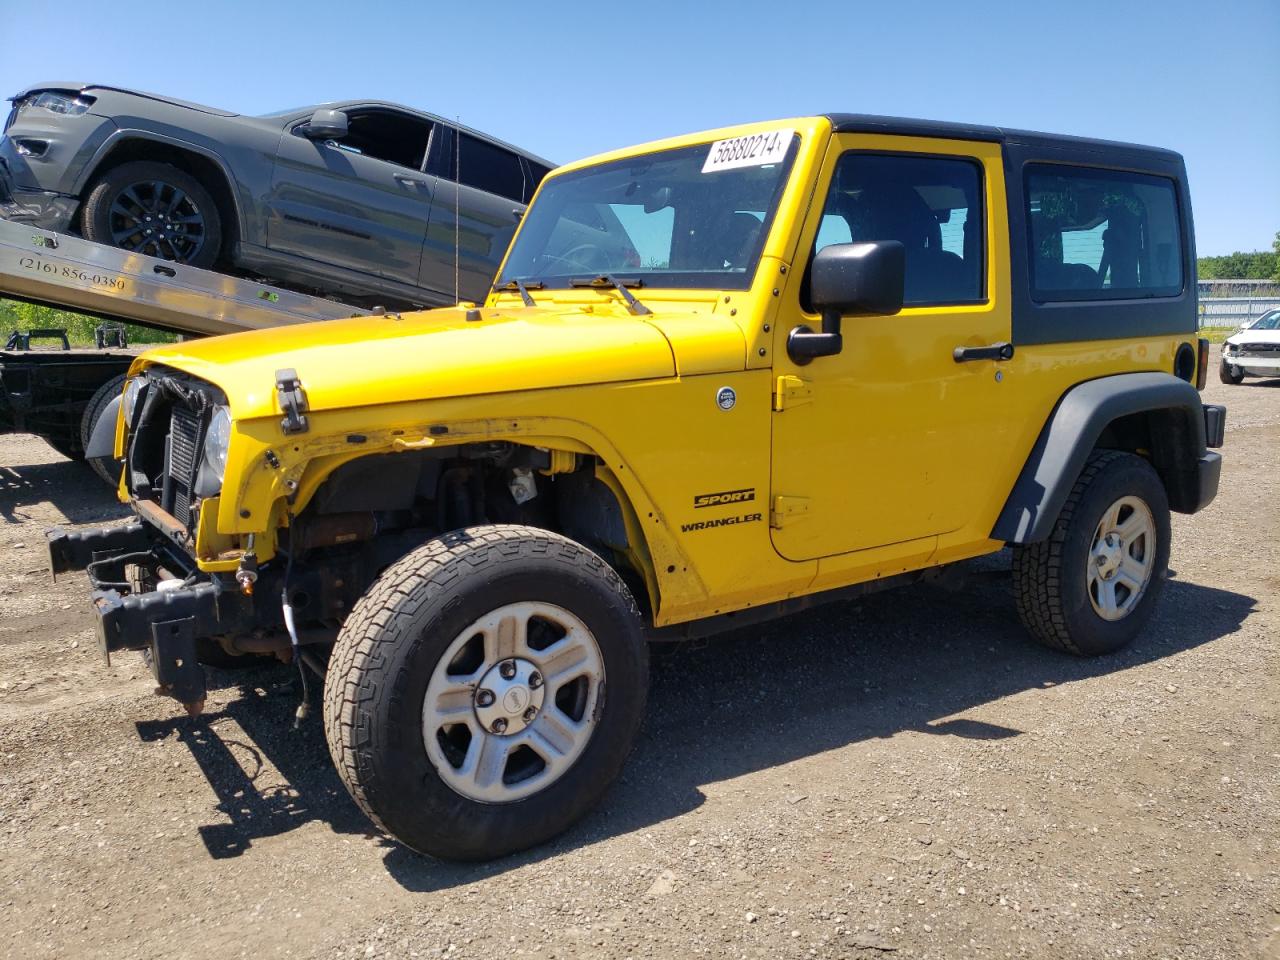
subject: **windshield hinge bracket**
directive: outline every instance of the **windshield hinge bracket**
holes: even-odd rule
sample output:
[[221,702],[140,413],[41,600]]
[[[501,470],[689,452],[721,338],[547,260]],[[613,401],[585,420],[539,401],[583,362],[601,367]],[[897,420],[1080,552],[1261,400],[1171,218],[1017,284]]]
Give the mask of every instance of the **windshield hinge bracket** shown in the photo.
[[813,401],[810,382],[794,375],[783,375],[777,377],[775,390],[773,398],[773,411],[779,412]]
[[796,496],[776,495],[773,499],[770,512],[770,526],[776,529],[782,527],[787,519],[809,513],[809,498]]
[[305,433],[309,430],[308,418],[304,415],[308,409],[306,395],[295,370],[290,367],[276,371],[276,389],[281,410],[285,415],[281,422],[283,432],[287,435]]

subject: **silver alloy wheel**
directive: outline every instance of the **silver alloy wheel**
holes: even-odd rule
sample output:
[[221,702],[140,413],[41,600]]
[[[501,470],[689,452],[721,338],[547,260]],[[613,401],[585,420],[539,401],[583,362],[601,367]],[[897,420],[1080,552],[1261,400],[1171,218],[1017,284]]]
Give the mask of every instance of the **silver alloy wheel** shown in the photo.
[[605,679],[603,657],[594,635],[579,618],[558,605],[534,601],[508,604],[483,616],[456,637],[436,665],[423,702],[423,735],[428,757],[448,787],[468,799],[489,803],[514,802],[548,787],[571,767],[588,743],[596,725],[596,712]]
[[1155,522],[1146,502],[1135,496],[1124,496],[1111,505],[1103,515],[1094,533],[1088,560],[1087,587],[1094,611],[1105,620],[1116,621],[1123,619],[1135,608],[1146,590],[1152,577],[1157,551]]

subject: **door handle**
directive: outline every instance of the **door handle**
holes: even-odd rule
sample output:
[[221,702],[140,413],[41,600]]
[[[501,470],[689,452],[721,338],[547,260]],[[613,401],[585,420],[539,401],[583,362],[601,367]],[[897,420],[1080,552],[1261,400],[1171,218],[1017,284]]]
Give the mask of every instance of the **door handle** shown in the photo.
[[976,347],[956,347],[953,351],[953,360],[958,363],[981,360],[1008,361],[1014,356],[1014,346],[1007,342],[999,342],[988,346]]
[[421,178],[399,173],[394,173],[393,176],[397,181],[408,184],[421,185],[425,186],[429,184],[428,180]]

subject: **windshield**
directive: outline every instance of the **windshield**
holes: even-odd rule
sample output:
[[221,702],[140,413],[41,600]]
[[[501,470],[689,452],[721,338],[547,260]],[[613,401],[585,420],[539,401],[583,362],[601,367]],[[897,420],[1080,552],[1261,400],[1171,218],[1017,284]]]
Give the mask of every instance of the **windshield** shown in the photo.
[[1263,315],[1249,328],[1252,330],[1275,330],[1280,329],[1280,310],[1276,310]]
[[797,139],[789,129],[632,157],[548,178],[530,210],[498,280],[499,285],[518,279],[551,287],[568,287],[570,280],[615,275],[644,286],[729,289],[748,288],[796,151]]

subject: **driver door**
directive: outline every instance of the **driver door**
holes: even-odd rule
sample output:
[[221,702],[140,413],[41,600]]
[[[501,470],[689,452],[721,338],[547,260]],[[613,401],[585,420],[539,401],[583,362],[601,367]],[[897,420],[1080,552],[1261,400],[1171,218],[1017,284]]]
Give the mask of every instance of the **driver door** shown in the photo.
[[990,509],[993,462],[1004,463],[1013,453],[1003,365],[999,361],[956,362],[954,349],[1010,340],[1005,243],[991,239],[1007,237],[1000,146],[995,144],[853,134],[836,136],[801,244],[810,251],[841,241],[898,240],[906,249],[905,306],[891,316],[844,316],[842,353],[800,365],[787,356],[786,335],[800,324],[819,330],[822,318],[806,304],[804,290],[780,315],[774,352],[780,410],[773,415],[772,541],[781,556],[798,562],[901,543],[905,554],[931,553],[938,537],[980,522]]
[[423,172],[433,125],[425,119],[385,108],[348,110],[349,134],[341,141],[308,139],[297,124],[282,136],[272,177],[267,245],[273,250],[417,286],[436,178]]

